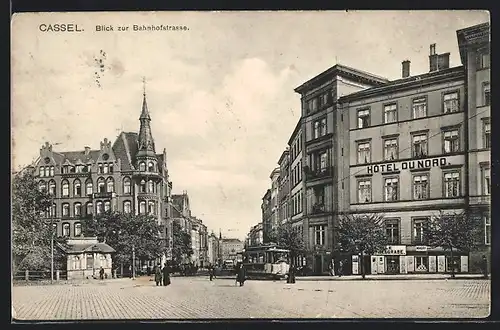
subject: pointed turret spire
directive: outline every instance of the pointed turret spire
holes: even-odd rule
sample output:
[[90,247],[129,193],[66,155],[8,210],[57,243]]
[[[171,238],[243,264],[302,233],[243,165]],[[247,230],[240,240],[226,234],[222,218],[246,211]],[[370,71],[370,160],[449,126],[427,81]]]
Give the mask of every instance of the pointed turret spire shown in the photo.
[[141,114],[139,119],[140,121],[140,129],[138,139],[138,152],[137,156],[146,155],[155,156],[155,148],[150,125],[151,118],[150,117],[147,105],[146,96],[146,85],[145,78],[143,78],[143,101]]
[[140,117],[140,119],[144,119],[151,120],[148,109],[147,105],[146,96],[146,84],[145,77],[143,77],[143,98],[142,111]]

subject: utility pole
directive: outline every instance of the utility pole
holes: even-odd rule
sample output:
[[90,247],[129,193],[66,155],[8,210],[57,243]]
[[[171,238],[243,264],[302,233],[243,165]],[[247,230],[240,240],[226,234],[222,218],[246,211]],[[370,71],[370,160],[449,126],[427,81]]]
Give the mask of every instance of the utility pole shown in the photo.
[[133,245],[132,248],[132,274],[134,281],[135,279],[135,245]]

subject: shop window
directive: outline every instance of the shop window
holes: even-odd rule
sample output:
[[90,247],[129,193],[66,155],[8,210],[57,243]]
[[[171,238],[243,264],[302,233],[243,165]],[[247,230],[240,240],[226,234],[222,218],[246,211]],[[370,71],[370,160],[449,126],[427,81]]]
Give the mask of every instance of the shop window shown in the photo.
[[450,257],[452,256],[446,256],[446,272],[452,272],[452,268],[454,273],[459,273],[461,270],[461,260],[460,256],[453,256],[453,258]]
[[460,195],[460,173],[457,171],[453,172],[448,172],[444,174],[444,196],[448,198],[457,197],[461,196]]
[[428,174],[419,174],[413,176],[413,198],[414,200],[418,200],[427,199],[429,196],[429,186],[428,182],[429,182]]
[[417,98],[419,99],[414,99],[412,105],[413,119],[423,118],[427,116],[427,99],[425,98]]
[[365,109],[361,110],[358,110],[358,128],[365,128],[370,126],[370,109]]
[[428,257],[426,256],[415,256],[415,271],[418,272],[427,272],[428,270]]
[[358,203],[367,203],[371,202],[371,180],[369,179],[358,180]]
[[445,113],[449,113],[458,112],[459,110],[459,97],[458,92],[450,92],[452,93],[447,93],[443,95],[443,112]]
[[457,129],[453,129],[455,130],[451,130],[443,132],[443,139],[444,153],[447,154],[457,152],[460,150],[460,145],[459,130]]

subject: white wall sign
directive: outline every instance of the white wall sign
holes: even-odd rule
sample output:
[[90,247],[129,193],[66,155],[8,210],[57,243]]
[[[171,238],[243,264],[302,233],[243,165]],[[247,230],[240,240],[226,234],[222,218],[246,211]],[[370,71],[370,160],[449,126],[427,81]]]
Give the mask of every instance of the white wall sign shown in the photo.
[[435,273],[436,271],[436,256],[429,256],[429,272]]
[[444,255],[441,255],[437,257],[437,271],[440,272],[445,272],[446,259]]
[[414,266],[414,256],[406,256],[407,266],[407,272],[413,272],[415,271]]
[[370,174],[380,172],[390,172],[402,170],[413,169],[421,169],[440,166],[447,165],[447,158],[443,157],[441,158],[434,158],[422,160],[417,160],[398,162],[391,163],[385,164],[373,165],[367,166],[367,173]]
[[407,273],[406,260],[406,256],[400,256],[399,263],[400,261],[400,273],[405,274]]
[[385,255],[406,255],[406,246],[404,245],[388,245],[386,248],[386,250],[384,252]]
[[424,252],[428,251],[428,247],[426,246],[415,246],[415,250],[418,252]]
[[468,272],[468,256],[461,256],[461,272],[466,272],[464,273]]
[[359,274],[358,265],[358,257],[357,255],[353,255],[352,258],[352,274],[355,275]]

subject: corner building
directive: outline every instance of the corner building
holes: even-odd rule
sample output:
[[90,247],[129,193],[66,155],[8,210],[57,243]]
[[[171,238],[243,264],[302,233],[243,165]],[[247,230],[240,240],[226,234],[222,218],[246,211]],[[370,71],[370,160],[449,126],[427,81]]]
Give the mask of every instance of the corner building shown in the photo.
[[[93,217],[109,210],[127,213],[154,215],[163,229],[162,235],[171,246],[170,206],[169,206],[172,184],[169,180],[166,151],[157,155],[150,124],[151,119],[144,93],[140,122],[139,134],[132,132],[121,132],[114,143],[105,139],[100,144],[100,150],[91,150],[88,146],[79,151],[57,152],[48,142],[40,149],[40,157],[35,166],[38,172],[37,178],[40,189],[46,189],[53,197],[53,206],[46,216],[54,218],[54,227],[58,236],[65,236],[76,242],[86,234],[82,232],[82,220],[86,217]],[[169,252],[156,262],[165,263]]]

